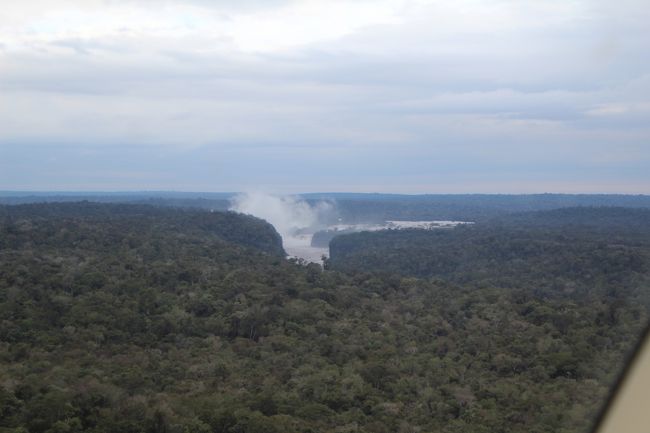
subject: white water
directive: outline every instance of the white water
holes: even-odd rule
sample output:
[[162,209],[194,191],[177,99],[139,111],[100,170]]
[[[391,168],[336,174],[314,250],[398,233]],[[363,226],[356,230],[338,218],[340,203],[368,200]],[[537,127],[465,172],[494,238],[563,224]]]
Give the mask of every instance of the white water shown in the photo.
[[231,210],[256,216],[270,222],[282,237],[283,246],[289,257],[299,258],[309,262],[322,264],[322,256],[329,256],[329,248],[311,247],[311,242],[314,232],[321,230],[342,231],[349,232],[372,231],[391,229],[395,230],[416,228],[425,230],[451,228],[461,224],[474,224],[469,222],[453,221],[401,221],[393,220],[380,224],[339,224],[328,226],[324,223],[328,214],[333,211],[333,203],[324,201],[311,205],[300,197],[290,196],[279,196],[255,192],[240,194],[232,200]]
[[330,254],[328,249],[311,247],[311,240],[314,232],[325,228],[323,221],[326,214],[332,210],[333,204],[324,201],[311,205],[306,201],[298,197],[290,196],[280,196],[257,192],[239,194],[232,201],[230,209],[239,212],[255,216],[264,219],[273,225],[277,232],[282,236],[283,246],[289,257],[295,257],[310,262],[322,264],[322,256]]
[[329,256],[329,249],[325,248],[311,247],[311,241],[313,234],[303,234],[301,235],[295,236],[284,242],[284,248],[288,255],[290,257],[302,259],[308,262],[322,264],[322,256]]
[[426,221],[415,221],[393,220],[389,220],[382,224],[339,224],[327,227],[327,230],[342,231],[374,231],[390,229],[396,230],[409,229],[423,229],[428,230],[446,228],[452,228],[464,224],[473,224],[473,222],[455,221],[444,221],[440,220]]

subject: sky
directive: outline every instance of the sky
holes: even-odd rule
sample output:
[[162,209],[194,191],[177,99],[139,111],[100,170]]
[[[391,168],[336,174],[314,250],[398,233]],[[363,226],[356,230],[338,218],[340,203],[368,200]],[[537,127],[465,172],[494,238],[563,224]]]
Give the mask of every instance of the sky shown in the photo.
[[0,0],[0,190],[65,191],[263,191],[279,193],[334,191],[414,193],[650,193],[650,9],[647,0],[237,0]]

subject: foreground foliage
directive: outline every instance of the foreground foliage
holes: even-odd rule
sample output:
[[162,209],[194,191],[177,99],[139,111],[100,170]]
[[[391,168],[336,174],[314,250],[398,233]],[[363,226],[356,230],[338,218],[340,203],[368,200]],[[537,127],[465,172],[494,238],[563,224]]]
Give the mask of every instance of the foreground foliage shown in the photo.
[[68,204],[0,207],[0,432],[278,432],[582,432],[589,426],[628,348],[647,319],[646,308],[611,280],[609,296],[542,296],[529,288],[535,275],[511,273],[512,285],[460,285],[439,279],[419,279],[403,274],[366,272],[362,267],[345,274],[283,259],[277,234],[262,221],[237,215],[118,205]]

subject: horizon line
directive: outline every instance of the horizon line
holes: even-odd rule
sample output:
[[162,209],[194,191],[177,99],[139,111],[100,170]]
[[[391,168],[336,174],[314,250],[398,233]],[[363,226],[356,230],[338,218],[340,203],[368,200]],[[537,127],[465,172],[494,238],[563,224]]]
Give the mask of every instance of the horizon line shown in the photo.
[[[498,195],[515,196],[538,195],[559,195],[576,196],[580,195],[589,196],[649,196],[650,193],[610,192],[552,192],[548,191],[542,192],[423,192],[411,193],[407,192],[353,191],[324,191],[289,193],[279,193],[260,191],[270,195],[287,196],[328,195],[381,195],[404,196],[411,196],[444,195],[448,196],[479,195]],[[78,195],[82,196],[89,195],[126,195],[185,194],[234,195],[256,192],[261,192],[254,190],[230,191],[208,191],[186,190],[0,190],[0,196],[11,195],[11,196],[30,195]]]

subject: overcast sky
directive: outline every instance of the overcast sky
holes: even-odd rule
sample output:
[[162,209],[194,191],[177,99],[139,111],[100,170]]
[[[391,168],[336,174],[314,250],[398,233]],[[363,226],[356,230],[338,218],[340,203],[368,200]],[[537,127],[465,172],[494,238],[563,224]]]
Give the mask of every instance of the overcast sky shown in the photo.
[[650,193],[650,6],[647,0],[344,0],[192,0],[2,0],[0,19],[0,190],[145,190],[310,192],[314,191],[441,192],[597,192]]

